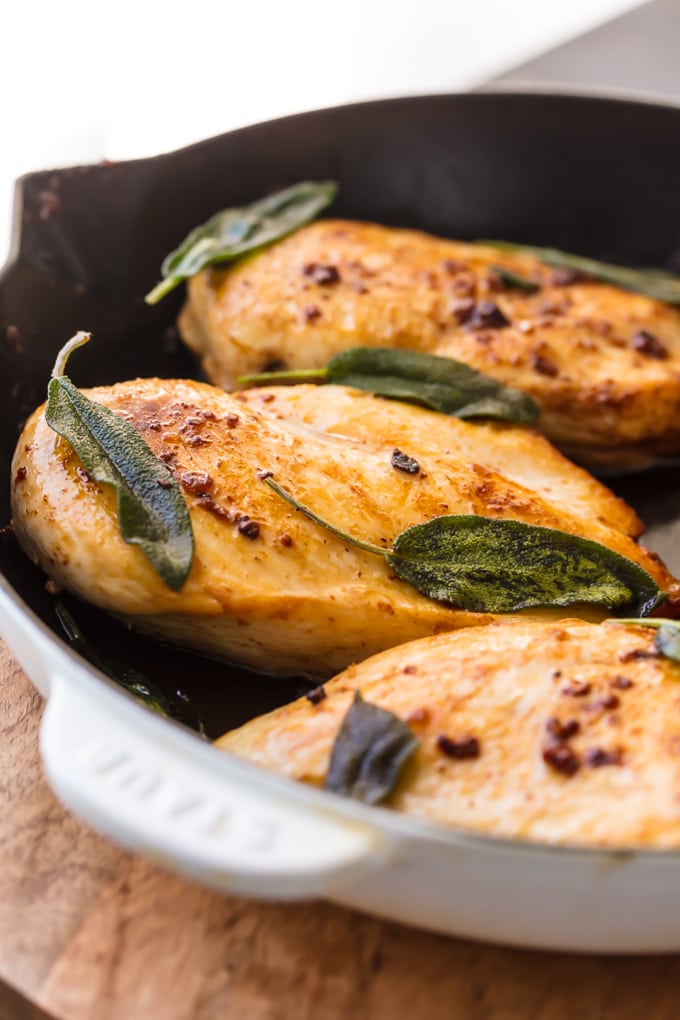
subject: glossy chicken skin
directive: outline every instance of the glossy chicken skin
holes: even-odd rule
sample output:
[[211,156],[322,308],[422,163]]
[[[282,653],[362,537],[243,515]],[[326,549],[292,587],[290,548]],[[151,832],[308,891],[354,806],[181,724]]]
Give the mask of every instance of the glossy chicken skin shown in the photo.
[[[210,380],[231,390],[238,375],[260,371],[274,362],[295,369],[324,366],[333,355],[357,345],[411,348],[461,360],[496,378],[530,393],[541,406],[543,431],[571,457],[601,469],[633,469],[680,453],[680,312],[655,301],[602,284],[580,281],[564,270],[549,269],[533,257],[439,239],[418,232],[332,219],[315,223],[231,268],[207,269],[189,281],[188,300],[178,320],[183,338],[199,356]],[[502,266],[539,285],[536,294],[504,285],[492,267]]]
[[[151,379],[127,382],[86,392],[126,418],[173,471],[183,487],[192,518],[197,550],[190,575],[180,593],[169,590],[138,549],[120,538],[113,491],[90,480],[70,446],[47,426],[41,407],[28,422],[17,447],[13,468],[13,521],[20,544],[57,583],[148,632],[168,640],[271,672],[331,675],[351,662],[413,638],[492,619],[430,600],[394,577],[384,559],[349,546],[293,510],[257,476],[263,469],[323,517],[364,540],[387,547],[404,528],[447,513],[476,513],[542,524],[598,540],[641,564],[671,596],[662,611],[674,612],[680,588],[660,563],[623,532],[636,530],[637,522],[609,492],[562,458],[538,434],[511,425],[475,425],[335,387],[305,387],[310,408],[321,414],[319,400],[326,402],[326,423],[317,428],[301,423],[304,394],[299,397],[296,415],[285,412],[293,391],[232,396],[202,383]],[[404,449],[421,464],[419,475],[408,475],[390,465],[397,431]],[[363,422],[354,437],[332,431],[334,401],[338,406],[336,416]],[[514,463],[509,455],[508,440],[522,452]],[[559,611],[532,614],[553,619]]]
[[408,722],[421,745],[405,768],[388,806],[430,820],[500,836],[602,846],[680,848],[680,665],[656,654],[652,630],[566,620],[550,625],[514,621],[422,639],[385,652],[349,669],[325,685],[326,699],[302,699],[252,721],[219,739],[218,746],[266,767],[314,785],[323,784],[334,738],[357,689],[365,700],[380,705]]

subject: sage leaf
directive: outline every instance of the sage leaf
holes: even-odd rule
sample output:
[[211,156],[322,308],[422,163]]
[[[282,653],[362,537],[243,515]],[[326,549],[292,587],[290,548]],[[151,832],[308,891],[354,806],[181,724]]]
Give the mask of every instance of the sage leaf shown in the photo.
[[614,611],[631,609],[641,615],[651,612],[664,598],[653,578],[638,565],[601,544],[554,529],[506,519],[492,519],[475,515],[441,516],[398,535],[386,557],[395,573],[431,598],[475,612],[507,613],[533,607],[561,607],[579,603],[600,605]]
[[390,399],[416,404],[458,418],[493,418],[522,423],[532,423],[539,417],[539,409],[531,397],[520,390],[507,386],[459,361],[415,351],[388,348],[354,347],[333,357],[324,369],[265,373],[240,377],[239,384],[250,385],[257,383],[296,383],[306,381],[321,381],[344,385]]
[[388,710],[363,700],[358,690],[334,740],[324,789],[370,804],[377,804],[385,800],[396,789],[404,764],[419,746],[419,742],[405,722]]
[[162,279],[145,298],[148,304],[155,304],[184,280],[208,266],[230,261],[277,241],[290,234],[312,220],[335,199],[338,188],[334,181],[301,182],[246,206],[220,211],[203,224],[191,231],[178,247],[164,259],[161,269]]
[[48,425],[71,445],[88,473],[98,482],[111,485],[116,489],[119,527],[123,541],[139,547],[164,582],[174,591],[181,589],[190,571],[195,547],[190,515],[179,486],[166,465],[161,462],[138,432],[119,416],[101,404],[86,397],[63,372],[68,353],[91,338],[85,333],[75,336],[58,356],[53,377],[50,381],[45,415]]
[[476,243],[496,248],[501,251],[518,252],[534,256],[546,265],[557,268],[568,268],[585,274],[593,280],[610,284],[638,293],[670,305],[680,305],[680,277],[663,270],[648,268],[631,268],[604,262],[551,248],[545,248],[495,240],[481,240]]
[[535,607],[562,607],[577,604],[595,604],[616,612],[629,610],[644,616],[657,607],[666,597],[649,574],[637,564],[599,543],[554,529],[507,519],[492,519],[477,515],[457,515],[441,516],[407,529],[396,537],[391,548],[385,549],[353,537],[327,521],[296,499],[266,471],[259,476],[283,499],[314,522],[347,543],[375,555],[384,557],[394,573],[429,598],[474,612],[507,613]]
[[490,267],[492,272],[497,276],[506,287],[525,291],[529,293],[534,293],[540,290],[540,286],[533,281],[525,277],[519,275],[504,267],[495,265]]

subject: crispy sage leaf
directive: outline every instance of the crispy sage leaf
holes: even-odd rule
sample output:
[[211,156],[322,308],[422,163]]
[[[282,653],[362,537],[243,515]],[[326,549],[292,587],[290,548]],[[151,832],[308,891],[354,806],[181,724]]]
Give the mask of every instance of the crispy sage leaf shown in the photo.
[[139,433],[118,415],[82,394],[63,372],[67,358],[73,349],[90,340],[90,335],[82,333],[74,337],[58,356],[54,374],[49,384],[45,416],[49,426],[68,441],[90,475],[99,482],[113,485],[116,491],[119,526],[124,542],[138,546],[163,580],[172,590],[178,591],[186,581],[192,564],[194,544],[190,515],[179,486],[167,466],[159,460]]
[[325,369],[264,373],[240,377],[239,384],[320,381],[345,385],[391,399],[412,403],[458,418],[495,418],[521,423],[535,422],[540,412],[532,398],[520,390],[505,385],[463,363],[451,359],[403,349],[356,347],[332,357]]
[[660,590],[650,575],[638,565],[601,544],[557,530],[513,520],[466,515],[440,517],[408,529],[398,535],[386,557],[394,572],[428,596],[472,611],[503,613],[534,607],[558,607],[581,603],[600,605],[614,611],[631,609],[643,616],[650,612],[663,600]]
[[477,243],[504,251],[518,252],[533,255],[546,265],[558,268],[568,268],[585,274],[593,280],[610,284],[641,294],[670,305],[680,305],[680,278],[666,271],[649,268],[631,268],[598,261],[590,258],[550,248],[545,248],[495,240],[482,240]]
[[525,277],[519,275],[504,267],[493,265],[491,270],[501,281],[507,288],[523,290],[529,293],[534,293],[540,290],[540,286],[533,281]]
[[301,503],[264,471],[260,476],[278,495],[314,522],[353,546],[385,558],[393,572],[429,598],[474,612],[507,613],[533,607],[561,607],[576,604],[596,604],[616,612],[630,610],[643,616],[655,609],[666,597],[649,574],[636,563],[598,543],[557,530],[513,520],[488,518],[476,515],[442,516],[409,528],[397,536],[389,550],[352,537]]
[[161,268],[162,280],[146,297],[147,304],[155,304],[181,282],[207,266],[229,261],[279,240],[293,232],[313,219],[335,199],[338,185],[332,181],[301,182],[244,207],[223,210],[192,231],[177,248],[166,257]]
[[377,804],[384,800],[395,790],[404,764],[419,746],[419,742],[405,722],[388,710],[365,701],[357,691],[334,741],[328,770],[324,785],[324,789],[371,804]]

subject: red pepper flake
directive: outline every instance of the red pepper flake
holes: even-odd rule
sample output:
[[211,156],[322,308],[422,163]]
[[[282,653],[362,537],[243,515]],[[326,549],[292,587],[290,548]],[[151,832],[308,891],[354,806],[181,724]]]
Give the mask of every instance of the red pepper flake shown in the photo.
[[162,478],[157,478],[155,483],[161,488],[168,491],[172,486],[172,481],[168,479]]
[[189,471],[182,474],[180,479],[182,486],[190,492],[200,494],[208,491],[212,488],[214,483],[212,477],[204,471]]
[[272,403],[275,399],[275,394],[269,393],[270,394],[265,394],[260,397],[261,403]]
[[531,356],[531,364],[534,370],[540,374],[549,377],[557,377],[560,371],[553,361],[543,355],[534,352]]
[[460,760],[476,758],[480,756],[481,751],[479,739],[471,735],[455,739],[441,733],[437,738],[436,743],[437,747],[445,756]]
[[614,694],[608,694],[599,700],[598,705],[607,710],[612,710],[618,708],[620,705],[620,698]]
[[573,697],[585,697],[589,695],[592,688],[590,683],[583,681],[573,681],[570,685],[562,689],[561,693],[566,696]]
[[359,295],[363,295],[369,293],[369,289],[360,281],[353,281],[351,285],[352,289],[355,293]]
[[634,649],[619,655],[619,661],[623,663],[627,663],[631,661],[637,661],[647,659],[654,659],[659,657],[659,653],[655,650],[643,649]]
[[620,748],[607,750],[599,748],[590,748],[585,753],[584,759],[587,766],[595,768],[612,765],[621,765],[623,758],[622,752]]
[[237,528],[238,532],[244,536],[252,540],[256,539],[260,533],[260,524],[244,516],[241,520],[238,521]]
[[402,673],[409,675],[413,675],[417,673],[417,668],[413,665],[408,665],[403,668]]
[[396,447],[392,453],[390,462],[392,467],[405,473],[414,475],[419,473],[420,467],[418,461],[403,452]]
[[240,423],[240,418],[238,414],[234,413],[229,413],[225,416],[224,421],[228,428],[234,428]]
[[325,286],[334,285],[339,283],[341,279],[339,271],[335,266],[331,265],[315,263],[308,263],[302,268],[303,275],[309,278],[318,285]]
[[630,678],[623,675],[616,675],[611,682],[611,686],[619,690],[626,690],[631,688],[635,685]]
[[467,264],[463,262],[451,259],[444,259],[441,264],[441,268],[447,273],[451,275],[455,275],[459,272],[467,270],[469,268]]
[[427,707],[421,707],[413,710],[407,715],[405,721],[410,724],[426,723],[430,717],[430,713]]
[[25,466],[20,466],[17,470],[15,477],[15,484],[19,484],[25,480],[27,476],[27,470]]
[[279,541],[282,546],[289,548],[293,546],[294,542],[291,536],[286,533],[282,533],[279,537]]
[[305,697],[312,705],[318,705],[327,698],[327,693],[323,685],[320,685],[306,692]]
[[233,520],[233,516],[232,512],[223,507],[219,504],[211,497],[207,495],[202,495],[197,505],[207,511],[220,520],[231,523]]
[[13,325],[8,325],[5,331],[6,341],[8,346],[12,352],[19,355],[23,353],[23,346],[20,332],[17,326]]
[[546,731],[558,741],[562,742],[567,740],[576,735],[580,730],[580,724],[578,720],[574,719],[561,721],[555,717],[550,717],[546,725]]
[[468,321],[468,325],[473,328],[484,328],[501,329],[510,326],[510,321],[496,304],[491,301],[485,300],[477,303],[471,316]]
[[322,311],[315,305],[308,305],[302,309],[302,317],[305,322],[313,322],[322,317]]
[[189,446],[196,447],[210,445],[211,439],[198,435],[194,435],[187,438],[187,443]]
[[669,352],[665,345],[651,332],[644,330],[640,330],[632,337],[631,344],[632,349],[648,357],[659,360],[666,360],[669,356]]
[[465,298],[460,300],[455,301],[451,307],[451,312],[459,324],[465,324],[470,318],[475,309],[475,301],[471,298]]
[[580,767],[580,760],[573,750],[566,743],[551,743],[544,747],[542,751],[542,756],[545,763],[554,770],[566,776],[571,776],[577,772]]

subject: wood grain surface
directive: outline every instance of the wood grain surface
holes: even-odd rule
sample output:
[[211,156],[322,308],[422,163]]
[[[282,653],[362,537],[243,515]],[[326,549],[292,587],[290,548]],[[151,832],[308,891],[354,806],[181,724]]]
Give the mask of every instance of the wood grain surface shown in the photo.
[[0,1020],[21,1020],[49,1016],[76,1020],[362,1020],[548,1020],[677,1020],[680,1015],[680,957],[592,958],[489,947],[412,930],[319,902],[282,905],[223,897],[154,868],[137,857],[123,853],[68,815],[53,798],[42,776],[37,749],[41,700],[0,642],[1,723],[0,766],[0,979]]

